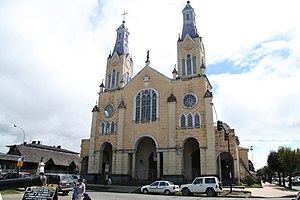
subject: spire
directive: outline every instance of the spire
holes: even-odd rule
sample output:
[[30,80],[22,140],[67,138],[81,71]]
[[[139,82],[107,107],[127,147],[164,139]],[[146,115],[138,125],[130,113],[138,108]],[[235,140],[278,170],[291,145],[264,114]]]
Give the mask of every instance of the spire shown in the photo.
[[185,7],[182,11],[183,15],[183,27],[182,31],[181,40],[183,40],[188,33],[192,38],[198,37],[198,36],[195,19],[195,14],[194,10],[190,4],[190,1],[187,1],[187,5]]
[[124,17],[122,23],[118,29],[116,30],[117,34],[117,36],[115,46],[112,54],[114,54],[114,52],[117,52],[119,56],[120,55],[125,55],[125,56],[129,55],[128,40],[129,33],[128,28],[125,27],[125,15],[128,13],[124,12],[124,14],[122,14]]

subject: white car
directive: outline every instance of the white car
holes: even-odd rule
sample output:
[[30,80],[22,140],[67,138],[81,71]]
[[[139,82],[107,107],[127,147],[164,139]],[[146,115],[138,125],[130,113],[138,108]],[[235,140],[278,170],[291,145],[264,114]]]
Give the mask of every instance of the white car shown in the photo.
[[141,192],[145,194],[150,193],[159,193],[168,195],[172,194],[176,194],[174,193],[179,192],[179,186],[172,183],[173,182],[167,181],[156,181],[150,184],[151,185],[146,185],[141,188]]
[[217,177],[213,176],[203,176],[201,177],[196,177],[194,180],[191,184],[187,184],[181,185],[180,189],[183,195],[185,196],[192,195],[196,193],[206,193],[208,197],[216,196],[220,193],[222,192],[222,187]]

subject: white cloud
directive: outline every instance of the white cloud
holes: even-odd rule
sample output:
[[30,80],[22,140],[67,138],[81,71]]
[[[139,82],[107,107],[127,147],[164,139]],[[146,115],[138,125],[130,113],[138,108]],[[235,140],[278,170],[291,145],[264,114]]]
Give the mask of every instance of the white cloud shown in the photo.
[[299,147],[300,142],[299,137],[300,121],[299,117],[300,109],[297,105],[300,100],[300,88],[299,84],[300,72],[298,47],[294,45],[300,39],[292,37],[289,41],[281,40],[271,41],[260,44],[260,47],[244,53],[239,59],[239,63],[247,64],[252,66],[250,71],[240,74],[221,74],[210,76],[212,84],[217,86],[216,92],[214,100],[216,105],[220,105],[219,111],[221,118],[226,119],[235,129],[241,141],[241,146],[245,145],[247,147],[253,146],[258,150],[253,150],[258,155],[254,161],[257,167],[262,167],[265,163],[270,150],[277,150],[279,146],[290,146],[294,148]]
[[[129,48],[135,64],[135,74],[145,66],[146,50],[150,50],[151,66],[170,77],[176,60],[176,50],[178,34],[182,28],[182,17],[181,12],[186,3],[172,0],[130,0],[121,2],[116,0],[105,1],[99,0],[29,1],[0,1],[0,41],[1,45],[0,54],[0,120],[0,151],[5,152],[4,145],[22,142],[20,130],[13,128],[13,123],[23,127],[26,133],[26,140],[42,140],[44,144],[57,145],[74,150],[79,151],[80,139],[89,137],[91,117],[91,110],[97,99],[98,87],[105,75],[106,59],[115,42],[116,32],[122,21],[122,13],[126,10],[126,25],[129,29]],[[299,51],[300,14],[295,0],[263,1],[256,0],[248,1],[231,0],[227,1],[214,0],[209,2],[191,1],[196,13],[197,30],[204,40],[208,67],[226,62],[234,62],[236,69],[247,69],[240,73],[231,74],[227,73],[210,75],[209,78],[215,90],[214,100],[219,116],[235,128],[243,146],[254,146],[254,162],[258,167],[265,163],[265,155],[259,158],[255,156],[268,154],[270,149],[276,149],[280,145],[290,143],[248,142],[242,140],[262,138],[269,139],[286,139],[286,137],[296,140],[296,135],[299,130],[299,110],[297,106],[299,99]]]

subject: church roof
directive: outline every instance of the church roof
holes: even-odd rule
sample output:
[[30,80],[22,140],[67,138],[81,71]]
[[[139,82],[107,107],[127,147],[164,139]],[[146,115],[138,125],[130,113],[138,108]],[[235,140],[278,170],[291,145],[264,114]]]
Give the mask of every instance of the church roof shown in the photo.
[[183,10],[183,11],[187,10],[192,9],[191,4],[190,6],[190,1],[187,1],[187,4]]
[[188,33],[192,38],[196,37],[200,37],[199,36],[197,32],[196,24],[195,19],[195,14],[194,10],[190,4],[190,1],[187,1],[187,5],[185,7],[182,11],[183,15],[183,27],[181,36],[181,40],[185,40],[184,39]]
[[123,21],[119,28],[116,30],[117,34],[116,42],[112,54],[113,56],[114,52],[118,53],[118,55],[126,55],[126,57],[129,53],[128,40],[129,33],[128,28],[125,27],[125,21]]

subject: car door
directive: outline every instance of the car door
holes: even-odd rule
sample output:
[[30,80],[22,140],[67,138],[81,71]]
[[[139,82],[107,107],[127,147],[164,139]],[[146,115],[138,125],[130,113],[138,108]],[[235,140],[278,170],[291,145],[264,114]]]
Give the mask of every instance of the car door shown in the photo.
[[149,192],[152,193],[157,193],[158,191],[158,189],[159,181],[157,181],[153,182],[152,184],[150,184],[149,188]]
[[160,181],[158,186],[157,189],[157,193],[164,193],[165,188],[169,187],[168,186],[168,183],[164,181]]
[[195,179],[192,185],[192,192],[197,192],[201,193],[206,191],[205,190],[203,184],[203,178],[200,177],[200,178]]

